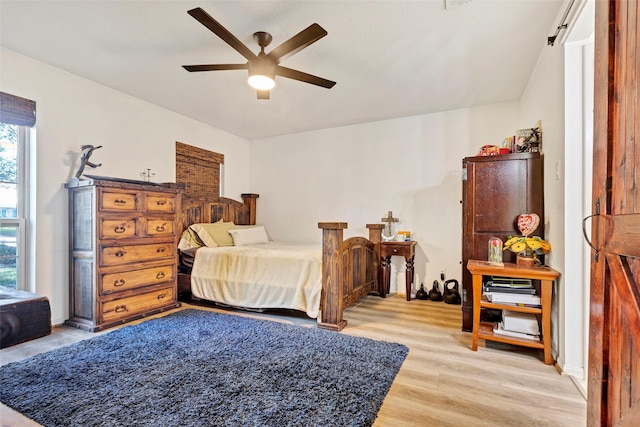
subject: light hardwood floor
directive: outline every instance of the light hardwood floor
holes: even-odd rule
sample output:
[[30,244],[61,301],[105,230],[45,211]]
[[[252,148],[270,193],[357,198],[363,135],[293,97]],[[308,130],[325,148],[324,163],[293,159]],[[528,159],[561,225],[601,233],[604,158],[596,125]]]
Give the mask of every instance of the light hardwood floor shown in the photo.
[[[460,307],[437,302],[414,300],[408,302],[398,295],[383,299],[371,296],[365,298],[344,313],[349,325],[341,333],[406,344],[411,350],[398,374],[380,410],[374,426],[437,426],[554,426],[584,426],[586,422],[586,401],[570,378],[559,374],[555,367],[542,364],[542,351],[490,343],[486,344],[481,339],[478,352],[471,351],[471,334],[461,331]],[[63,326],[54,328],[52,335],[15,346],[0,351],[0,364],[4,364],[91,337],[95,334]],[[0,408],[0,426],[34,426],[38,425],[3,405]],[[269,319],[314,327],[315,321],[300,317],[270,315],[258,313],[232,312],[239,315]],[[205,308],[216,311],[231,312],[227,310]],[[195,307],[184,303],[182,308]]]

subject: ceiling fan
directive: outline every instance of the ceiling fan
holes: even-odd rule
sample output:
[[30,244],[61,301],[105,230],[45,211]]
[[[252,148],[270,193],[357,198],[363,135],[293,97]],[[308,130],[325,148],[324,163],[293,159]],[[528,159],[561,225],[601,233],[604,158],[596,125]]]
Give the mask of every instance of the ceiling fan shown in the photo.
[[280,61],[296,53],[327,35],[326,30],[316,23],[311,25],[266,54],[264,50],[272,41],[272,37],[269,33],[261,31],[254,33],[253,37],[261,48],[260,52],[256,55],[250,49],[206,12],[201,8],[196,8],[188,11],[189,14],[241,54],[249,62],[239,64],[182,65],[186,70],[191,72],[247,69],[249,76],[248,83],[257,90],[257,99],[269,99],[271,90],[275,85],[275,75],[288,78],[330,89],[334,86],[336,82],[278,65]]

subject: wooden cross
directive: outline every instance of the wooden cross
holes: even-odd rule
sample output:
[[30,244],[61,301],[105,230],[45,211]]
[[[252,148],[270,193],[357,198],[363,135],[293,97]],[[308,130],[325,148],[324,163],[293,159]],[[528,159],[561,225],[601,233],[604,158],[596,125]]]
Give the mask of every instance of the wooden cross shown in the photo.
[[388,211],[388,215],[386,218],[382,218],[381,221],[386,223],[387,232],[385,234],[390,237],[392,233],[392,229],[391,224],[394,222],[399,222],[399,218],[394,218],[392,214],[392,211]]

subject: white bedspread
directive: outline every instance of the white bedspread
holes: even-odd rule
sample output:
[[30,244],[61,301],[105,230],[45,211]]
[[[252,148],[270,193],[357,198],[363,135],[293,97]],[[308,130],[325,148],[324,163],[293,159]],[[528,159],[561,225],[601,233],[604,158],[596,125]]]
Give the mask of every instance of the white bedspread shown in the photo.
[[318,318],[322,284],[322,247],[315,246],[272,243],[244,246],[214,247],[201,247],[196,253],[191,276],[191,289],[194,297],[239,307],[254,308],[283,308],[304,311],[310,318]]

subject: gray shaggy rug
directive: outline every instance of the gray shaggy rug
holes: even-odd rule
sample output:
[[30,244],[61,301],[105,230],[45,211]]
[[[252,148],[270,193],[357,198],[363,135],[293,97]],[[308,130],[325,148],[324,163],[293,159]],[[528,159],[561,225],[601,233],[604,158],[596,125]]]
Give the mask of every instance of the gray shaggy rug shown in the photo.
[[404,345],[350,336],[334,332],[199,310],[190,309],[116,330],[90,339],[0,367],[0,401],[45,426],[352,426],[370,426],[375,419],[380,406],[408,352]]

